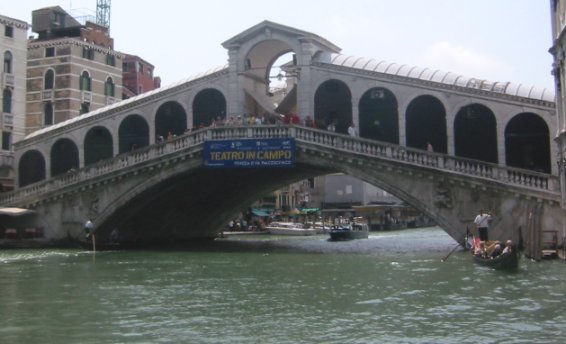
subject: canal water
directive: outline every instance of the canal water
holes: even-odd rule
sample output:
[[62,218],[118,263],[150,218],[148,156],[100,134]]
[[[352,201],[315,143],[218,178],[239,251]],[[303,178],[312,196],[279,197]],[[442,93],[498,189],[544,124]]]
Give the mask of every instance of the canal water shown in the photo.
[[0,343],[336,343],[564,343],[566,338],[566,264],[561,261],[533,262],[523,257],[517,273],[498,272],[474,264],[468,252],[456,251],[445,262],[441,261],[456,244],[438,227],[412,230],[372,233],[369,239],[346,242],[329,242],[325,236],[305,237],[276,237],[268,235],[228,237],[208,244],[171,250],[111,251],[93,253],[79,250],[0,250]]

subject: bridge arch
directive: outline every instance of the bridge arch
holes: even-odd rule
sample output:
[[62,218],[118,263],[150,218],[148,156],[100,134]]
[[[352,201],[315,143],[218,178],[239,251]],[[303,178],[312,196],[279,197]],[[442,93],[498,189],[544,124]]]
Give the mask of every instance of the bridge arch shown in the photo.
[[87,166],[102,160],[113,157],[113,140],[112,135],[108,129],[102,126],[96,126],[89,129],[84,139],[84,165]]
[[193,120],[192,127],[197,128],[211,125],[214,119],[218,117],[225,121],[226,116],[226,107],[227,105],[225,96],[222,92],[215,88],[205,88],[197,93],[194,98],[192,104]]
[[315,121],[320,127],[325,128],[332,123],[335,125],[336,131],[338,133],[346,134],[348,128],[353,121],[352,112],[352,94],[347,84],[343,81],[336,79],[330,79],[323,82],[317,87],[314,98],[314,117]]
[[46,166],[45,159],[43,155],[40,151],[36,150],[27,150],[21,157],[19,161],[18,168],[18,176],[19,186],[21,187],[37,182],[41,181],[46,179]]
[[54,177],[65,173],[71,170],[79,168],[79,151],[77,146],[74,141],[68,138],[61,138],[56,141],[52,146],[51,151],[51,176]]
[[187,130],[187,115],[185,110],[182,105],[175,101],[167,101],[159,106],[155,116],[155,137],[167,137],[169,133],[176,135],[181,135]]
[[424,149],[427,147],[427,142],[430,142],[436,152],[447,153],[448,146],[447,141],[447,135],[446,112],[444,105],[438,98],[431,95],[421,95],[412,100],[408,105],[405,116],[406,140],[406,145],[409,147]]
[[124,118],[120,124],[118,131],[119,141],[119,154],[129,152],[138,148],[144,147],[149,145],[149,126],[146,120],[143,116],[136,114],[131,114]]
[[399,143],[399,136],[398,103],[396,96],[389,89],[381,87],[377,87],[367,90],[361,97],[359,103],[359,132],[361,137],[397,144]]
[[505,130],[506,164],[509,166],[528,169],[540,172],[551,173],[550,144],[550,140],[549,129],[544,119],[538,115],[533,113],[528,112],[526,113],[521,113],[513,117],[507,124]]
[[497,123],[494,113],[486,106],[478,103],[474,103],[462,107],[457,113],[453,122],[455,153],[456,156],[484,161],[492,163],[498,163],[497,140]]

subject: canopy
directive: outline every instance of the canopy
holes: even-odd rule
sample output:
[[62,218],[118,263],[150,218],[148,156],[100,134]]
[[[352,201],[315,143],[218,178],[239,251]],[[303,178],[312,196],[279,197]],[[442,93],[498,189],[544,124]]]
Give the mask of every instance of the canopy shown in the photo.
[[36,211],[27,209],[21,208],[0,208],[0,215],[14,216],[18,216],[36,213],[34,212]]
[[253,208],[252,211],[253,215],[261,217],[267,217],[271,215],[271,214],[266,211],[262,209],[257,209]]

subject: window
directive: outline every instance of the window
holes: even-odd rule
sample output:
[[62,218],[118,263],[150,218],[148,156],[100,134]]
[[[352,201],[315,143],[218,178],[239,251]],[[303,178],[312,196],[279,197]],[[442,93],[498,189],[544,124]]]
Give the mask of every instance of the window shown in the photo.
[[90,60],[94,60],[94,50],[89,48],[90,47],[83,47],[82,57]]
[[12,26],[5,26],[5,37],[13,37],[14,33],[13,28]]
[[3,131],[2,134],[2,150],[10,150],[11,144],[11,132]]
[[50,69],[45,73],[44,80],[44,89],[46,90],[53,89],[54,87],[54,71]]
[[89,74],[87,71],[83,71],[83,72],[80,77],[80,90],[85,91],[91,91],[91,79]]
[[106,57],[106,64],[111,66],[115,66],[116,65],[115,62],[115,56],[110,54],[107,54]]
[[143,64],[141,63],[139,63],[139,73],[142,74],[143,74],[144,68]]
[[3,107],[2,111],[5,113],[11,113],[12,99],[12,93],[9,89],[5,89],[3,92]]
[[124,62],[122,64],[122,68],[124,72],[128,70],[128,63]]
[[49,102],[45,104],[44,109],[44,125],[48,126],[49,125],[53,125],[54,123],[54,119],[53,117],[54,113],[53,108],[53,104],[50,102]]
[[55,48],[53,47],[47,47],[45,50],[45,57],[54,57],[55,55]]
[[105,84],[105,95],[108,96],[114,97],[115,95],[115,86],[113,82],[112,78],[108,77]]
[[7,51],[4,54],[4,69],[3,69],[5,73],[12,73],[12,56],[11,52]]
[[80,110],[80,114],[84,114],[89,112],[90,105],[88,104],[90,103],[82,103],[81,106]]

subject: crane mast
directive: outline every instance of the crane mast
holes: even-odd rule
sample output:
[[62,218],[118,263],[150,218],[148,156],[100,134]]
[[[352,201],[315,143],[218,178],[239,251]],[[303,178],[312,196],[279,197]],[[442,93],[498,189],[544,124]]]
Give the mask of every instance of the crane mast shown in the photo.
[[96,13],[96,23],[100,25],[108,28],[109,31],[110,27],[111,0],[97,0]]

